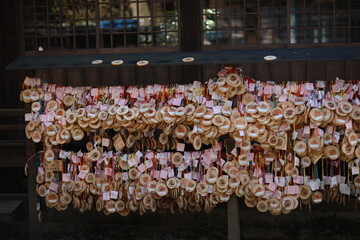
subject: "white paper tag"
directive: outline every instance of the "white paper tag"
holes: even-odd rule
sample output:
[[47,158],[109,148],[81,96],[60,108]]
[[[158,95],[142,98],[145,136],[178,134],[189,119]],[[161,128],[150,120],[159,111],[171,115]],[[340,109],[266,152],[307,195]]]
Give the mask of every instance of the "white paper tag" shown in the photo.
[[292,140],[296,140],[297,136],[298,136],[298,132],[294,131],[292,133]]
[[354,166],[350,169],[352,170],[352,175],[358,175],[359,173],[359,167],[358,166]]
[[341,193],[346,195],[350,195],[351,190],[349,186],[346,184],[340,184],[339,189]]
[[320,185],[318,182],[312,181],[310,182],[309,183],[310,187],[312,191],[315,191],[319,189]]
[[109,192],[105,192],[104,194],[103,192],[103,200],[110,200],[110,193]]
[[110,198],[113,199],[118,199],[118,191],[111,191],[111,193]]
[[33,116],[34,115],[30,113],[26,113],[28,114],[25,114],[25,121],[31,121]]
[[284,187],[285,185],[285,177],[275,177],[275,181],[276,185],[281,186],[279,187]]
[[333,187],[337,185],[338,184],[336,176],[335,176],[331,177],[331,179],[330,186]]

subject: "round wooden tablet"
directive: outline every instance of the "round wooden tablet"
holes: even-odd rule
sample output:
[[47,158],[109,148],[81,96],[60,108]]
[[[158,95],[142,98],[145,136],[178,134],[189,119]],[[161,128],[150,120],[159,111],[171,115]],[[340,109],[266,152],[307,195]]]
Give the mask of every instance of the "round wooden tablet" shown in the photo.
[[102,64],[103,62],[103,60],[96,60],[92,61],[92,64],[97,65],[98,64]]
[[123,60],[115,60],[110,63],[113,65],[122,65],[123,64]]
[[139,66],[145,66],[149,64],[149,61],[145,60],[140,60],[142,61],[138,61],[137,64]]
[[269,61],[273,61],[277,59],[277,57],[272,55],[267,55],[269,56],[265,56],[264,59],[264,60]]
[[184,62],[193,62],[194,60],[194,58],[192,57],[186,57],[181,60]]

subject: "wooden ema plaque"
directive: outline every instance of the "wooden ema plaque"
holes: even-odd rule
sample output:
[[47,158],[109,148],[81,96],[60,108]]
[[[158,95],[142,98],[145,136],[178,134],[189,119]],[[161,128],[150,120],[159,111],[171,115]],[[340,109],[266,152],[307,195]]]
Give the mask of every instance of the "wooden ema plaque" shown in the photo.
[[53,162],[45,167],[45,171],[63,171],[63,167],[62,160],[54,160]]

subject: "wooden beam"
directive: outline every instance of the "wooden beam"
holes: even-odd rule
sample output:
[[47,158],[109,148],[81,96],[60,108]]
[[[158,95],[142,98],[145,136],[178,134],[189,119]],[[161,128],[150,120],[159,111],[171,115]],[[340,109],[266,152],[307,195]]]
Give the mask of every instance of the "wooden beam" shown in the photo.
[[227,217],[228,215],[228,239],[231,240],[239,240],[240,238],[240,222],[239,217],[238,200],[237,196],[234,195],[233,194],[227,204],[228,210]]
[[[184,0],[180,0],[180,11],[181,35],[181,51],[185,52],[190,51],[201,51],[202,47],[202,12],[201,5],[202,1]],[[183,84],[188,83],[195,81],[202,81],[201,76],[201,66],[184,66],[182,70],[183,72],[183,77],[179,83]]]
[[28,194],[26,193],[0,193],[0,199],[5,200],[19,200],[17,199],[24,200],[24,201],[28,198]]
[[101,86],[117,86],[118,84],[118,69],[111,67],[107,67],[109,68],[101,68],[100,72]]
[[[84,82],[86,86],[92,86],[94,87],[102,85],[102,79],[100,76],[100,69],[92,68],[85,68],[84,71]],[[105,78],[104,81],[106,80]]]
[[356,80],[360,79],[360,72],[358,68],[359,64],[359,61],[346,61],[345,64],[345,79],[350,80]]
[[325,61],[307,61],[306,64],[306,81],[313,82],[317,80],[326,80],[326,68]]
[[66,74],[66,70],[58,68],[53,68],[55,69],[51,69],[49,75],[50,75],[49,79],[44,79],[50,81],[51,79],[51,83],[66,86],[67,84],[67,80],[65,76]]
[[271,63],[267,63],[263,62],[264,63],[255,63],[255,79],[257,80],[264,81],[268,81],[272,80],[271,77]]
[[289,81],[290,79],[290,72],[289,74],[290,68],[290,63],[288,62],[278,62],[276,63],[270,63],[270,68],[271,80],[277,82],[282,82]]
[[23,116],[25,113],[24,109],[0,109],[0,116],[6,116],[10,117],[15,116]]
[[13,140],[0,140],[0,147],[24,147],[24,149],[26,145],[24,141],[20,140],[21,141]]
[[[78,68],[70,68],[72,69],[67,69],[66,73],[67,83],[72,86],[74,87],[83,86],[85,85],[84,73],[84,69]],[[45,77],[44,79],[46,79]],[[87,83],[86,85],[88,85]]]
[[202,65],[201,71],[202,69],[201,76],[201,80],[204,81],[208,81],[208,80],[216,77],[218,72],[219,72],[220,68],[221,67],[217,64],[205,64],[207,65]]
[[[32,159],[28,161],[28,196],[29,218],[29,240],[43,240],[41,224],[38,221],[37,200],[37,194],[35,190],[36,188],[36,159]],[[35,143],[27,139],[26,142],[26,159],[34,158],[34,154],[36,153],[36,148]],[[31,108],[30,104],[26,104],[25,109],[29,112]]]
[[202,29],[202,16],[201,1],[187,0],[180,0],[180,12],[181,34],[181,51],[197,51],[201,50],[202,46],[202,33],[201,35]]
[[326,72],[325,70],[326,80],[329,81],[333,81],[338,77],[341,79],[351,80],[345,78],[345,62],[343,61],[327,61],[326,64]]
[[[139,60],[144,59],[149,61],[149,66],[187,66],[209,64],[227,65],[232,64],[239,65],[243,63],[261,63],[270,65],[271,64],[263,60],[264,56],[270,55],[274,55],[279,59],[271,63],[272,65],[282,62],[295,62],[304,61],[308,62],[316,68],[317,66],[324,67],[317,62],[324,63],[327,61],[354,61],[354,65],[360,61],[360,48],[313,48],[291,49],[242,49],[227,50],[205,51],[198,47],[194,41],[201,41],[197,38],[193,38],[192,43],[187,45],[183,45],[181,51],[173,52],[156,52],[154,49],[152,53],[140,52],[142,53],[119,54],[83,55],[79,56],[75,55],[57,56],[28,56],[19,57],[8,65],[5,70],[16,70],[37,69],[37,76],[43,79],[51,81],[50,77],[55,75],[47,73],[46,69],[67,68],[69,72],[65,76],[68,81],[72,80],[76,78],[78,84],[82,84],[83,76],[79,69],[90,68],[104,68],[123,69],[128,66],[139,68],[136,64]],[[111,63],[114,59],[121,59],[125,62],[120,66],[112,66]],[[95,59],[102,59],[104,64],[94,65],[90,63]],[[189,63],[181,60],[185,57],[194,57],[194,61]],[[66,84],[74,85],[73,81]],[[21,84],[16,82],[19,86],[21,90]],[[20,78],[23,79],[24,74]]]
[[136,68],[136,84],[139,85],[144,85],[153,84],[153,67],[149,66],[143,66],[145,67]]
[[3,124],[1,125],[0,126],[0,130],[23,130],[25,129],[25,125],[23,124]]
[[291,62],[290,65],[290,80],[293,81],[305,81],[306,79],[306,62],[300,61],[302,62]]

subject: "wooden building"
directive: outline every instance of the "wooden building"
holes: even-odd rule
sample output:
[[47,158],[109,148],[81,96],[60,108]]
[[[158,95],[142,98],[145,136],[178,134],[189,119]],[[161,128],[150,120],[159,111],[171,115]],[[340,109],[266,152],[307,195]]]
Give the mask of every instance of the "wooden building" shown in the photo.
[[[6,220],[11,221],[12,212],[21,202],[20,210],[29,212],[29,216],[22,217],[25,223],[21,226],[29,227],[31,239],[39,239],[56,228],[58,233],[65,228],[76,230],[73,224],[84,223],[80,227],[82,232],[100,221],[107,225],[112,224],[124,226],[121,231],[126,231],[126,226],[140,225],[144,227],[148,224],[158,231],[158,226],[168,226],[173,231],[185,228],[206,232],[211,228],[218,232],[217,238],[237,239],[239,235],[239,215],[237,199],[232,200],[209,215],[203,214],[169,216],[165,214],[127,217],[114,216],[108,217],[95,212],[82,214],[69,210],[61,213],[44,208],[44,223],[38,223],[36,205],[38,201],[35,191],[35,162],[29,160],[29,177],[24,176],[24,166],[28,159],[36,152],[34,144],[24,139],[24,105],[18,100],[22,82],[25,76],[36,76],[51,83],[74,86],[91,85],[142,85],[156,83],[187,83],[195,80],[204,81],[215,76],[223,66],[240,66],[248,76],[258,80],[285,81],[298,81],[333,80],[337,77],[348,80],[359,80],[360,47],[360,0],[354,0],[187,0],[28,0],[0,1],[0,117],[0,203],[9,204],[16,202],[12,209],[0,213],[7,216]],[[183,64],[180,59],[187,56],[195,56],[194,64]],[[115,59],[124,59],[124,65],[116,68],[109,63]],[[136,62],[143,59],[151,60],[149,66],[138,68]],[[269,63],[262,60],[265,55],[276,55],[278,60]],[[102,66],[91,66],[91,60],[104,59]]]

